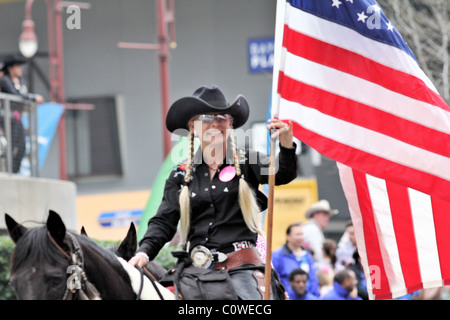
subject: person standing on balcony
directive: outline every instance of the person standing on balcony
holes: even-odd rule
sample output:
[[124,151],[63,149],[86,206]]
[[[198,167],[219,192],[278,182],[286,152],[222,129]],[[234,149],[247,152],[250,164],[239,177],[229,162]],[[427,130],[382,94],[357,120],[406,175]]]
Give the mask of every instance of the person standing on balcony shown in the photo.
[[[3,65],[0,71],[4,74],[0,79],[0,92],[2,92],[19,96],[27,100],[31,100],[38,104],[43,103],[44,99],[41,95],[33,93],[29,93],[26,85],[22,76],[23,72],[22,66],[26,61],[18,55],[11,54],[5,57],[3,61]],[[15,173],[19,172],[22,159],[25,153],[25,134],[21,119],[21,116],[23,105],[15,103],[11,103],[11,110],[12,116],[11,123],[12,145],[12,153],[13,165],[12,172]],[[4,131],[4,116],[3,113],[0,117],[0,125]]]

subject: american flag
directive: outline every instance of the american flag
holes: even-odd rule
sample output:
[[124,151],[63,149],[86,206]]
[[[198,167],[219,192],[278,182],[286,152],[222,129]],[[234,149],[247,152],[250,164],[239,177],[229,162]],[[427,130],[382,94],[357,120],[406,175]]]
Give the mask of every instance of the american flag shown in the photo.
[[295,136],[324,155],[337,161],[341,181],[356,231],[357,245],[366,276],[370,299],[388,299],[401,296],[419,289],[450,284],[450,109],[418,64],[412,52],[375,0],[278,0],[277,11],[272,114],[283,120],[293,120]]

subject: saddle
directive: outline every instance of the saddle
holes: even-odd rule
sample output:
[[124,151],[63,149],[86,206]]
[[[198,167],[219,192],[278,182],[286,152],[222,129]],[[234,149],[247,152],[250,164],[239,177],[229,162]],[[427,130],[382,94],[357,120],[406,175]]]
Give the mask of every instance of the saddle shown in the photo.
[[165,286],[174,285],[176,299],[180,299],[180,294],[183,300],[237,300],[238,298],[230,277],[227,271],[223,269],[219,270],[215,270],[194,266],[191,259],[186,251],[179,250],[171,252],[178,260],[176,268],[169,270],[165,276],[161,279],[160,283]]

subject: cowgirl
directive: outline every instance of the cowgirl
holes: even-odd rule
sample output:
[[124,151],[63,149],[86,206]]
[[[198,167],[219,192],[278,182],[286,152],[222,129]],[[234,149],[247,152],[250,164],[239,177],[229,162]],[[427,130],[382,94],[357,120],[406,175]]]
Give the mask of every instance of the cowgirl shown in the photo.
[[[258,234],[262,234],[259,215],[267,206],[267,199],[258,189],[259,184],[268,184],[267,170],[269,163],[267,156],[250,150],[240,152],[236,149],[231,129],[241,127],[247,121],[249,114],[249,107],[245,98],[240,94],[233,103],[229,104],[220,89],[214,86],[198,88],[191,96],[182,98],[173,103],[167,114],[166,125],[169,131],[181,134],[188,133],[190,145],[187,161],[175,167],[166,182],[163,199],[155,216],[149,221],[147,231],[140,243],[139,252],[128,262],[133,265],[137,264],[142,267],[150,260],[154,259],[162,247],[174,237],[180,221],[180,238],[186,249],[191,254],[194,264],[205,267],[224,268],[228,270],[239,298],[244,299],[262,299],[263,295],[259,290],[261,283],[253,270],[246,269],[241,272],[234,272],[244,265],[249,266],[260,266],[264,264],[255,247]],[[277,129],[280,145],[279,164],[275,179],[275,185],[286,184],[296,178],[298,165],[293,141],[292,126],[276,119],[270,119],[268,129]],[[194,137],[200,138],[200,149],[194,154]]]

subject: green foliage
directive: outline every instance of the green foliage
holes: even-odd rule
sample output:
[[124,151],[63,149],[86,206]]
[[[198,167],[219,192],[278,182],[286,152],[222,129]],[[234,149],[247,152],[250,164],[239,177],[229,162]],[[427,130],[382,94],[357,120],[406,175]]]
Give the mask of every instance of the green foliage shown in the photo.
[[158,264],[168,270],[176,266],[177,259],[172,256],[171,252],[175,250],[179,250],[180,248],[179,247],[166,245],[162,249],[154,260],[154,262]]
[[0,300],[15,300],[16,298],[14,291],[9,284],[9,260],[14,247],[14,243],[9,236],[0,236]]

